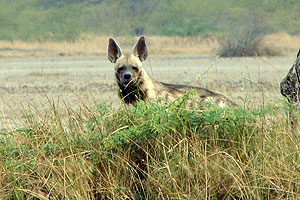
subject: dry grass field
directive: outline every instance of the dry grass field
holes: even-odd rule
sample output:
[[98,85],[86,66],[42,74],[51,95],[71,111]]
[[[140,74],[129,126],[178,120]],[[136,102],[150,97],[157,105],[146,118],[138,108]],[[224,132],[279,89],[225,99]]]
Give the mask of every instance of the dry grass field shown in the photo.
[[[0,41],[0,57],[8,57],[47,56],[84,55],[82,56],[91,55],[106,55],[108,36],[99,36],[83,35],[75,42],[34,42],[12,41]],[[196,36],[198,37],[181,37],[177,36],[173,37],[161,36],[147,36],[146,38],[152,55],[192,55],[215,54],[219,47],[219,45],[216,38],[212,36],[204,37]],[[263,39],[263,44],[270,48],[276,49],[284,55],[297,50],[300,42],[300,36],[293,36],[283,33],[269,34]],[[136,38],[130,37],[116,37],[116,40],[122,44],[122,47],[131,48]]]

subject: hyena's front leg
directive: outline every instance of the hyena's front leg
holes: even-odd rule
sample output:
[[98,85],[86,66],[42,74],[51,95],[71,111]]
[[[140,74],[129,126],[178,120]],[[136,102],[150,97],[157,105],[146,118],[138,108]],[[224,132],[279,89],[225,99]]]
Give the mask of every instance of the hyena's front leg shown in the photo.
[[291,130],[294,135],[299,135],[300,137],[299,128],[299,123],[298,125],[299,121],[297,115],[297,111],[294,107],[294,105],[293,105],[289,108],[289,112],[288,117],[290,121],[291,126]]

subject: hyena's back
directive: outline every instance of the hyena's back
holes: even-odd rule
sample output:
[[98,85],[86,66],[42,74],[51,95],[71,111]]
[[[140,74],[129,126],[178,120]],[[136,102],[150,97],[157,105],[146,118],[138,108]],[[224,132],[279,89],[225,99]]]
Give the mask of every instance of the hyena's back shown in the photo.
[[210,102],[221,107],[236,106],[238,105],[223,95],[204,88],[191,86],[187,85],[179,85],[171,84],[160,82],[166,89],[168,93],[172,94],[175,98],[177,98],[182,95],[183,95],[192,90],[195,91],[196,95],[195,100],[196,103],[201,103],[205,101]]

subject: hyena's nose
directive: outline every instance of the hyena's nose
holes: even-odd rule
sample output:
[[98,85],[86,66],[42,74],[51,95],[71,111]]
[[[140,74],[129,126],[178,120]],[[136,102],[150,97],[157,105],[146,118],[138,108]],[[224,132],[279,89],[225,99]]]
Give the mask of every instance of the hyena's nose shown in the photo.
[[129,73],[125,73],[127,74],[124,74],[123,78],[124,76],[124,79],[130,79],[132,75]]

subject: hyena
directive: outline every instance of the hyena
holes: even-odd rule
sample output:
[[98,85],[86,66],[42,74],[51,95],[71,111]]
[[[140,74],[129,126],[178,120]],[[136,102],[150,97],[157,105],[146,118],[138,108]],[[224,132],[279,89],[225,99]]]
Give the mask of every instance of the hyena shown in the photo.
[[141,36],[137,41],[131,54],[124,54],[119,46],[113,38],[109,38],[108,53],[108,58],[110,62],[115,63],[115,73],[116,79],[119,89],[119,97],[127,104],[135,104],[138,100],[142,100],[146,101],[163,99],[167,101],[175,101],[180,96],[193,89],[196,93],[196,102],[202,103],[204,101],[209,101],[220,107],[235,106],[237,105],[222,94],[214,92],[204,88],[185,85],[168,84],[168,83],[159,82],[151,78],[143,67],[142,62],[146,60],[148,56],[148,51],[144,36]]
[[300,124],[298,124],[298,119],[299,111],[297,115],[297,102],[298,104],[300,100],[300,49],[299,49],[295,63],[293,65],[284,79],[281,81],[280,86],[280,90],[282,95],[287,98],[288,102],[291,104],[289,112],[289,118],[291,122],[292,132],[296,134],[300,135],[299,128],[300,128]]

